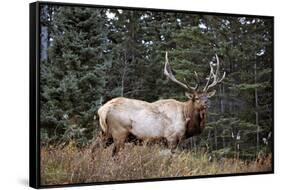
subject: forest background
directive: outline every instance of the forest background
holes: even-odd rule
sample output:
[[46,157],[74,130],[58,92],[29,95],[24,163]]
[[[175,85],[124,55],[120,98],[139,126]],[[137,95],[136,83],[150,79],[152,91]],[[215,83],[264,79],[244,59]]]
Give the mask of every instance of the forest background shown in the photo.
[[115,97],[121,96],[143,100],[151,102],[161,99],[172,98],[182,101],[186,101],[183,90],[166,79],[163,73],[164,54],[168,51],[171,64],[178,79],[182,82],[184,78],[192,83],[194,70],[198,73],[201,85],[205,84],[205,78],[209,71],[209,62],[215,60],[213,55],[218,54],[223,69],[227,74],[224,82],[217,87],[217,94],[211,101],[211,106],[208,113],[207,127],[202,135],[190,139],[187,143],[191,150],[207,149],[207,152],[222,157],[237,157],[248,160],[256,159],[260,154],[267,155],[271,153],[272,137],[272,108],[273,104],[272,83],[273,54],[272,33],[273,27],[272,18],[268,17],[221,15],[211,15],[182,12],[151,11],[118,9],[71,7],[41,6],[41,63],[40,76],[41,112],[40,116],[41,124],[41,142],[43,146],[75,144],[76,147],[83,148],[92,143],[100,129],[98,125],[97,109],[107,101]]

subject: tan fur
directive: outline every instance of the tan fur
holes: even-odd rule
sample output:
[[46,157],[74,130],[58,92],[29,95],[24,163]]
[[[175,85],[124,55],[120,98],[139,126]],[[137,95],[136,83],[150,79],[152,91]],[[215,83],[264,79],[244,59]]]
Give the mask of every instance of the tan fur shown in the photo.
[[172,149],[176,147],[179,142],[186,137],[198,134],[198,128],[201,121],[196,121],[196,117],[193,112],[197,109],[195,104],[191,100],[187,102],[181,102],[171,99],[160,100],[152,103],[149,103],[144,101],[119,97],[109,101],[101,107],[98,111],[100,126],[106,139],[112,138],[114,142],[114,147],[113,154],[119,151],[119,149],[123,147],[126,140],[129,134],[133,135],[138,139],[152,141],[156,139],[166,139],[169,145]]

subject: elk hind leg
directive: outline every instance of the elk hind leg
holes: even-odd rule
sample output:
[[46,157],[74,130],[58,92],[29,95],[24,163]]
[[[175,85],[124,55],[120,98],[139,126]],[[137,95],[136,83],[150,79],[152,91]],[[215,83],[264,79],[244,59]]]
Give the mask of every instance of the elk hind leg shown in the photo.
[[119,133],[117,136],[117,133],[114,137],[113,135],[114,146],[112,152],[112,157],[113,157],[123,148],[124,148],[126,137],[127,139],[128,133],[126,132],[122,132],[124,133]]
[[113,141],[112,137],[108,137],[105,133],[104,135],[104,132],[100,132],[100,133],[97,137],[95,141],[93,143],[91,148],[91,152],[94,153],[94,151],[98,148],[103,147],[101,148],[106,148],[112,144],[113,142]]

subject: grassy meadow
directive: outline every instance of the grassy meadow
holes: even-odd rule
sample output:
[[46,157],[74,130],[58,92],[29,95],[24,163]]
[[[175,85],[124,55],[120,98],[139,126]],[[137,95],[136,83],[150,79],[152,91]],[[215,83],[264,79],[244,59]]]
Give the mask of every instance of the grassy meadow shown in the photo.
[[118,153],[113,159],[111,155],[112,145],[106,149],[97,149],[93,155],[90,148],[77,148],[72,142],[70,144],[62,148],[50,146],[45,146],[41,147],[41,185],[69,184],[74,183],[82,183],[125,180],[131,180],[156,178],[209,175],[253,172],[264,172],[273,170],[271,167],[272,159],[271,155],[261,156],[254,160],[244,160],[237,158],[217,158],[205,152],[199,151],[178,151],[172,155],[169,150],[158,145],[142,146],[138,146],[131,144],[126,144],[125,148]]

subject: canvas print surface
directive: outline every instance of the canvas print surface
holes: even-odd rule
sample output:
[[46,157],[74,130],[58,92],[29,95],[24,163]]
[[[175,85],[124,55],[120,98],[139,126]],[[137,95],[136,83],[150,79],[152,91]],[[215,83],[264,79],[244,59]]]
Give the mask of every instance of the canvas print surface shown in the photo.
[[261,173],[272,171],[273,115],[273,18],[267,17],[154,10],[106,7],[92,7],[42,3],[40,8],[40,185],[57,185],[132,180],[146,180],[151,179],[229,174]]

